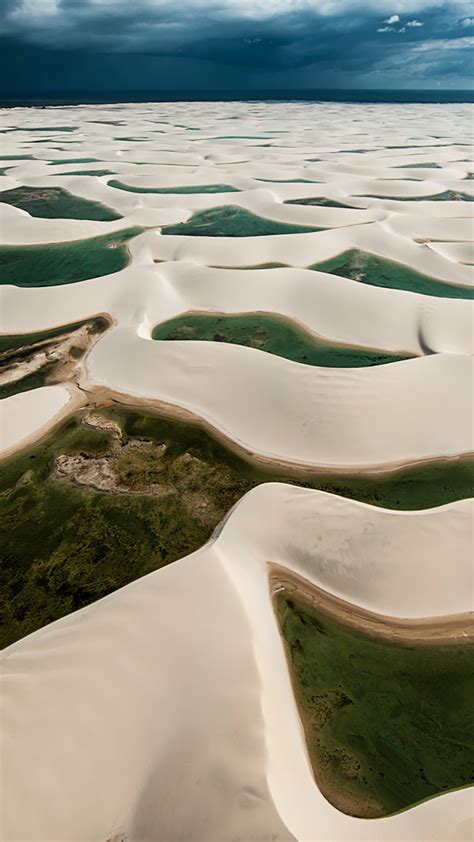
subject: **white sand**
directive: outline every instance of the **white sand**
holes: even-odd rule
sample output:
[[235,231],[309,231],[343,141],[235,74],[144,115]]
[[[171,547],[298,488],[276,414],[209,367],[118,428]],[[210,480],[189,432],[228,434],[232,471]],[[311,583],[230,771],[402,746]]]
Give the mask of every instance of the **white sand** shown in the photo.
[[109,313],[118,325],[133,327],[141,337],[150,337],[153,326],[188,311],[213,311],[230,313],[267,312],[286,316],[318,336],[337,342],[417,355],[443,352],[472,354],[474,350],[474,302],[444,299],[396,290],[374,287],[324,273],[298,269],[281,268],[245,272],[239,269],[214,269],[183,260],[150,266],[144,249],[137,253],[131,266],[116,274],[65,286],[21,289],[13,286],[0,286],[0,330],[20,333],[47,329],[103,312]]
[[[113,222],[39,219],[0,203],[0,238],[6,244],[37,244],[83,239],[138,225],[151,228],[130,243],[131,264],[121,272],[76,284],[46,288],[0,287],[0,331],[28,334],[107,312],[115,323],[85,358],[80,385],[130,401],[143,399],[185,409],[258,456],[319,466],[364,468],[461,454],[473,449],[472,359],[474,303],[374,287],[304,268],[356,247],[451,284],[472,285],[472,203],[428,199],[447,190],[473,195],[470,107],[466,106],[387,106],[294,104],[193,103],[0,111],[1,124],[20,128],[2,136],[2,155],[33,155],[36,160],[0,161],[9,170],[0,179],[0,192],[21,186],[62,187],[116,209],[124,218]],[[320,795],[312,776],[268,588],[268,562],[280,563],[330,592],[373,611],[400,617],[442,616],[471,609],[473,513],[471,500],[423,512],[388,512],[331,495],[267,483],[240,500],[214,539],[205,548],[14,644],[5,651],[2,767],[5,793],[2,838],[9,842],[98,842],[125,837],[129,842],[257,842],[296,839],[306,842],[471,842],[472,798],[467,790],[443,795],[388,819],[364,822],[339,813]],[[150,341],[155,324],[189,311],[277,313],[326,340],[416,356],[405,362],[365,369],[327,369],[301,365],[252,349],[220,343]],[[86,399],[77,387],[67,384],[19,394],[2,402],[2,449],[7,454],[38,438]],[[275,221],[329,229],[316,233],[243,238],[162,236],[159,226],[186,221],[194,211],[231,203]],[[110,187],[113,177],[135,187],[227,184],[241,191],[224,194],[138,194]],[[283,204],[289,199],[322,196],[353,206],[349,209]],[[78,126],[72,133],[30,133],[21,128],[33,124]],[[112,176],[74,176],[74,171],[110,169]],[[241,270],[262,263],[287,263],[283,269]],[[98,161],[52,165],[51,161],[91,157]],[[121,120],[117,127],[93,120]],[[427,196],[420,202],[396,200]],[[130,135],[144,141],[117,140]]]
[[60,385],[42,387],[31,391],[21,392],[5,399],[0,404],[0,456],[4,457],[14,452],[19,448],[31,443],[41,438],[50,428],[85,402],[84,396],[70,386]]
[[471,405],[473,364],[470,357],[442,354],[372,368],[330,369],[304,365],[242,346],[209,342],[150,342],[138,339],[132,328],[111,331],[89,354],[83,386],[92,389],[94,384],[108,387],[113,392],[150,400],[158,400],[189,411],[247,450],[267,458],[309,465],[336,467],[353,467],[401,463],[443,455],[452,456],[472,451],[474,445]]

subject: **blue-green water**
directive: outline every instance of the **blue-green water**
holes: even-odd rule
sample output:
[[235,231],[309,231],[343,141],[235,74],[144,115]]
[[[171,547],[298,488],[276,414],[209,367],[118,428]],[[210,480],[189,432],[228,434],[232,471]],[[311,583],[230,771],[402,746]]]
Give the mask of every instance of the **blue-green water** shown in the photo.
[[311,266],[308,268],[348,278],[358,282],[376,286],[414,292],[437,297],[459,299],[474,299],[474,287],[459,286],[434,279],[420,273],[404,265],[391,261],[357,250],[350,250],[338,255],[331,259]]
[[123,218],[120,213],[96,201],[88,200],[73,194],[62,188],[44,188],[23,186],[9,190],[0,193],[0,203],[5,203],[25,211],[34,217],[54,219],[83,219],[101,221],[111,221]]
[[0,246],[0,284],[10,284],[22,287],[33,287],[63,285],[114,273],[124,268],[129,263],[128,241],[142,232],[142,228],[134,227],[106,235],[83,240],[41,245],[15,246]]
[[286,234],[308,233],[324,230],[320,228],[288,224],[261,217],[237,206],[230,205],[195,212],[187,222],[162,227],[162,233],[169,235],[203,236],[212,237],[247,237]]
[[350,209],[354,209],[353,206],[324,197],[314,197],[312,198],[303,198],[290,200],[286,200],[284,204],[307,206],[315,206]]
[[457,191],[449,190],[437,194],[418,196],[387,196],[379,194],[357,194],[364,198],[371,198],[398,201],[410,202],[433,201],[461,201],[470,202],[474,201],[474,195]]
[[223,184],[198,185],[161,187],[138,187],[129,185],[117,179],[114,179],[108,182],[109,186],[129,192],[136,193],[169,194],[206,194],[223,193],[240,192],[237,188]]
[[204,313],[187,313],[157,325],[152,332],[152,338],[156,340],[193,340],[223,342],[251,347],[301,363],[309,365],[328,367],[363,367],[391,363],[410,358],[409,354],[397,355],[374,349],[340,345],[317,338],[301,329],[289,319],[271,314],[256,313],[232,315],[219,315]]

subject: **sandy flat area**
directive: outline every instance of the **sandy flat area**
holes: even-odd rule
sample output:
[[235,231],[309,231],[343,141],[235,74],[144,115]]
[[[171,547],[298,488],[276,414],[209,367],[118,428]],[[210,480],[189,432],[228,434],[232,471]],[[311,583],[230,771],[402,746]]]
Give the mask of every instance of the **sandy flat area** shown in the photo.
[[152,404],[155,399],[188,411],[246,450],[267,459],[307,466],[359,468],[398,464],[441,456],[461,455],[473,450],[472,405],[472,359],[464,355],[440,354],[373,368],[329,369],[300,364],[247,347],[214,342],[192,342],[192,356],[187,342],[150,342],[138,339],[134,330],[124,328],[112,331],[92,349],[81,385],[92,391],[95,384],[118,394],[128,395]]
[[395,618],[371,612],[333,595],[316,586],[307,579],[291,571],[286,567],[270,564],[269,569],[270,590],[274,599],[280,594],[291,598],[296,597],[316,609],[319,613],[334,619],[339,623],[373,637],[391,642],[405,642],[414,645],[434,645],[472,643],[474,639],[474,615],[470,612],[449,615],[433,618],[429,617],[418,619]]
[[0,406],[0,457],[7,457],[19,449],[33,443],[42,437],[64,418],[85,403],[85,398],[78,390],[66,385],[48,386],[17,394],[3,400]]

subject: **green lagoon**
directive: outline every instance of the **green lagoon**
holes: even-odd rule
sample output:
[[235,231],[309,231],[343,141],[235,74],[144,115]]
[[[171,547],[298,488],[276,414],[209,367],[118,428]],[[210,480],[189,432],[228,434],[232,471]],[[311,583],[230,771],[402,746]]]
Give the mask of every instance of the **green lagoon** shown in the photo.
[[256,178],[255,180],[260,182],[269,183],[306,183],[317,184],[321,182],[319,182],[312,179],[296,178],[298,179],[270,179]]
[[97,177],[113,175],[113,171],[105,169],[98,169],[96,170],[87,170],[71,171],[58,173],[54,173],[51,175],[58,176],[67,176],[65,177],[74,176],[97,176]]
[[[420,169],[418,168],[427,169],[442,169],[441,165],[433,162],[427,162],[423,163],[402,164],[391,167],[394,169],[401,169],[399,168],[408,169]],[[399,147],[392,147],[395,148],[401,148]],[[416,146],[411,148],[417,148]],[[391,148],[390,146],[386,148]]]
[[80,158],[58,159],[51,160],[48,164],[48,166],[55,166],[68,164],[85,163],[100,163],[100,159],[84,157]]
[[9,160],[7,161],[26,160],[35,160],[34,156],[30,155],[26,154],[28,155],[0,155],[0,161],[4,161]]
[[117,126],[123,126],[127,124],[124,121],[120,120],[88,120],[87,122],[94,124],[99,124]]
[[[0,600],[4,615],[0,646],[5,645],[197,549],[205,543],[228,510],[251,488],[266,481],[280,481],[323,490],[382,507],[410,510],[430,507],[472,496],[474,483],[474,462],[465,460],[442,461],[399,470],[390,474],[301,474],[280,469],[264,469],[247,461],[199,426],[115,405],[99,414],[122,430],[121,440],[106,431],[82,426],[79,413],[37,444],[4,461],[0,480],[0,542],[3,549],[0,559]],[[116,481],[106,490],[78,483],[81,469],[74,465],[69,479],[58,476],[53,464],[59,456],[78,457],[82,466],[95,465],[94,460],[103,459]]]
[[121,214],[97,201],[91,201],[75,195],[62,188],[44,188],[23,186],[9,190],[0,193],[0,202],[11,205],[27,212],[33,217],[61,219],[83,219],[99,221],[111,221],[123,218]]
[[109,186],[129,192],[136,193],[173,195],[176,194],[190,195],[197,194],[210,194],[223,193],[240,192],[238,188],[223,184],[196,185],[155,188],[149,187],[141,187],[131,186],[117,179],[108,182]]
[[360,367],[385,364],[410,358],[410,355],[395,355],[372,349],[344,346],[318,339],[300,328],[287,318],[270,314],[219,315],[200,313],[192,313],[183,315],[157,325],[152,332],[152,338],[156,340],[199,340],[230,343],[252,347],[301,363],[318,366],[335,367]]
[[114,273],[124,268],[129,262],[128,242],[144,230],[138,226],[113,233],[89,239],[39,245],[13,246],[0,246],[0,283],[24,287],[35,287],[67,284]]
[[41,126],[37,127],[17,127],[18,130],[32,132],[42,132],[44,131],[53,133],[60,132],[72,132],[77,131],[78,127],[64,126]]
[[310,269],[320,271],[348,278],[363,283],[385,288],[397,289],[445,298],[460,299],[474,299],[474,287],[465,287],[443,282],[422,274],[404,265],[391,261],[357,250],[349,250],[330,259],[310,266]]
[[419,202],[422,201],[463,201],[470,202],[474,201],[474,195],[455,191],[449,190],[436,194],[412,197],[408,196],[386,196],[378,194],[368,194],[360,195],[361,198],[369,198],[382,199],[394,201]]
[[471,642],[460,645],[452,643],[415,644],[384,640],[349,627],[317,610],[301,599],[283,595],[276,597],[276,608],[316,781],[328,800],[345,813],[363,818],[373,818],[398,812],[428,798],[472,784],[474,780],[474,719],[472,715],[472,700],[474,696],[474,647]]
[[315,206],[350,209],[354,209],[354,206],[346,204],[324,197],[312,197],[308,198],[303,198],[290,200],[286,200],[284,204],[308,206]]
[[309,233],[325,230],[321,228],[303,226],[284,223],[261,217],[237,206],[229,205],[195,212],[187,222],[162,227],[162,234],[169,235],[220,237],[247,237],[286,234]]

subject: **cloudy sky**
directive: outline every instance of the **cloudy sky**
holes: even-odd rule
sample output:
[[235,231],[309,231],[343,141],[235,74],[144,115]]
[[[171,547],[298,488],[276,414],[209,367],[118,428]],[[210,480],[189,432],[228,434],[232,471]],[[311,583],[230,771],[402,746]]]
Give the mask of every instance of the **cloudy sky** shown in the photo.
[[241,0],[0,0],[0,94],[16,96],[25,93],[40,93],[135,90],[379,88],[402,89],[460,89],[473,87],[474,6],[467,0]]

